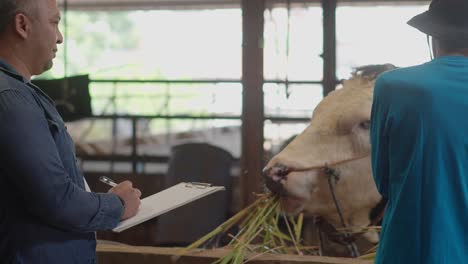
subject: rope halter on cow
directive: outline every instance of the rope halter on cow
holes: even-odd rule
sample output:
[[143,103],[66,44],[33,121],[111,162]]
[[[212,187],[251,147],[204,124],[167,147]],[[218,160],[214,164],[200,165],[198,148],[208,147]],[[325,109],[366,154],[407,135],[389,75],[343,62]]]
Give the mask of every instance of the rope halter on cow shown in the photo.
[[[365,158],[371,155],[369,153],[365,153],[365,154],[355,157],[348,159],[338,161],[331,164],[326,164],[323,166],[317,166],[306,168],[300,169],[300,171],[304,171],[316,169],[321,169],[328,178],[327,179],[330,192],[337,212],[342,226],[346,230],[350,229],[344,217],[343,210],[337,197],[336,192],[335,185],[339,182],[340,178],[340,172],[332,166],[334,166]],[[355,237],[346,231],[340,232],[331,224],[327,222],[321,218],[316,218],[315,223],[319,229],[320,247],[323,250],[323,242],[322,231],[328,235],[333,237],[333,241],[337,242],[341,244],[345,244],[349,252],[351,257],[356,257],[360,256],[359,250],[355,242]],[[383,210],[376,216],[380,219],[371,219],[371,225],[374,224],[380,220],[383,214]]]
[[[328,183],[331,194],[338,214],[343,228],[347,229],[348,227],[345,220],[343,216],[343,211],[338,200],[336,196],[335,186],[340,178],[339,171],[329,167],[329,166],[325,165],[323,169],[324,173],[328,176]],[[357,246],[353,239],[352,235],[345,231],[341,234],[344,236],[344,240],[350,253],[351,257],[356,257],[360,256],[360,254]]]

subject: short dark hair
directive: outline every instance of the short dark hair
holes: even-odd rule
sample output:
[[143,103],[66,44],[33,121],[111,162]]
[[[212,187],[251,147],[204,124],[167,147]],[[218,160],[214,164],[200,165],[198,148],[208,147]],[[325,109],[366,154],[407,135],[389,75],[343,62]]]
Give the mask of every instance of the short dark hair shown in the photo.
[[455,52],[463,50],[468,49],[468,41],[466,40],[457,40],[441,39],[437,39],[439,47],[445,51],[448,52]]
[[0,14],[2,14],[0,17],[0,34],[4,33],[7,27],[17,13],[21,11],[33,11],[29,9],[31,9],[31,5],[36,4],[34,3],[38,0],[0,0]]

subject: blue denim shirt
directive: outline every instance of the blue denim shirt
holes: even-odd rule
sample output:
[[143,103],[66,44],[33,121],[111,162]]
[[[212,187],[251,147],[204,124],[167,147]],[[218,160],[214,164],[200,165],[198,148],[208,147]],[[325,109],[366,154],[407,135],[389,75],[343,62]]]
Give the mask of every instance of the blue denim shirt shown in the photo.
[[95,231],[111,229],[117,225],[124,209],[122,203],[116,195],[108,193],[94,193],[85,191],[84,178],[77,165],[73,143],[59,114],[56,109],[52,100],[38,88],[18,74],[11,66],[0,60],[0,233],[0,263],[45,263],[49,264],[84,263],[96,263],[96,249]]

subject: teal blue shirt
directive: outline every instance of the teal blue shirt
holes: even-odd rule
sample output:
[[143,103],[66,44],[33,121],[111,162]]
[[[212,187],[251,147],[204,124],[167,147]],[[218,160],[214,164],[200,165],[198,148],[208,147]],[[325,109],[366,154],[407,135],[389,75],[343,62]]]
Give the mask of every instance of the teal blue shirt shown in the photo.
[[374,178],[379,191],[388,201],[382,227],[381,238],[377,254],[376,263],[394,264],[404,263],[419,264],[455,264],[468,263],[468,58],[460,56],[446,56],[418,66],[398,69],[383,74],[376,80],[371,118],[372,165]]

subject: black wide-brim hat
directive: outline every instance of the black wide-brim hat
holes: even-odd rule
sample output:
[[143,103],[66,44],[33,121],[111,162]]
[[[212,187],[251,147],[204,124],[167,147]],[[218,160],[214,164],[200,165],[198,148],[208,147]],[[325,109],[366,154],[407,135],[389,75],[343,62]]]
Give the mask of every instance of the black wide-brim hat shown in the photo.
[[408,21],[407,23],[424,33],[435,38],[460,42],[468,43],[468,0],[433,0],[429,6],[429,10],[417,15]]

